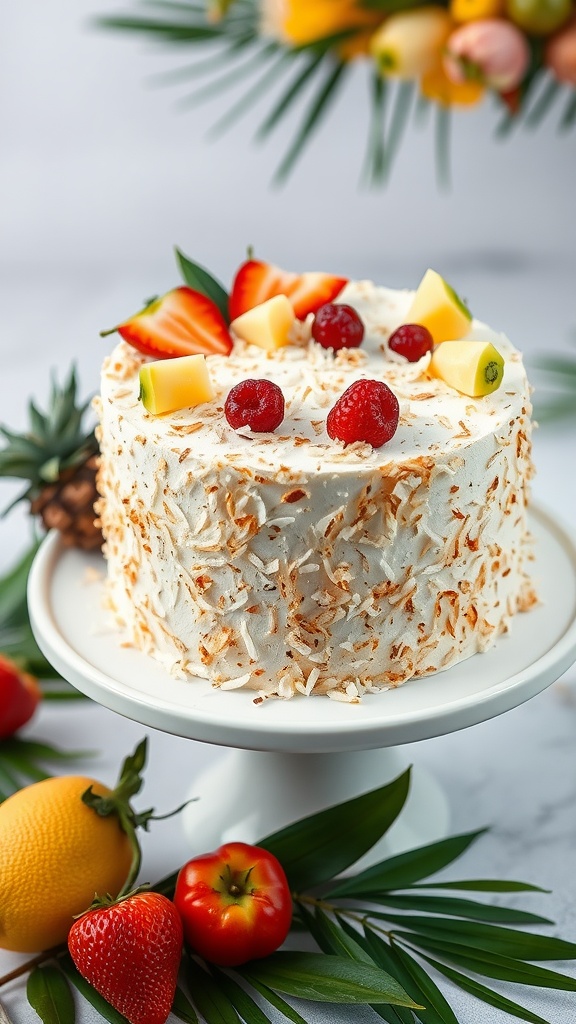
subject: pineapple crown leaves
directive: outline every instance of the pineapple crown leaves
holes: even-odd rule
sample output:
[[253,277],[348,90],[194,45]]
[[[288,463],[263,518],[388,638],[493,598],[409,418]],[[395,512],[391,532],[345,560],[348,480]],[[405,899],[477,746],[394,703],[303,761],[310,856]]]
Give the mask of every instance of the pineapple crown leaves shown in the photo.
[[63,473],[80,465],[98,449],[93,427],[86,428],[84,421],[91,399],[80,404],[77,397],[78,387],[76,370],[73,365],[67,378],[61,386],[53,375],[51,383],[51,390],[46,411],[41,411],[32,399],[28,404],[29,427],[25,433],[17,433],[0,424],[0,435],[8,442],[0,452],[0,477],[9,477],[27,480],[28,486],[9,508],[24,499],[33,500],[45,486],[56,482]]

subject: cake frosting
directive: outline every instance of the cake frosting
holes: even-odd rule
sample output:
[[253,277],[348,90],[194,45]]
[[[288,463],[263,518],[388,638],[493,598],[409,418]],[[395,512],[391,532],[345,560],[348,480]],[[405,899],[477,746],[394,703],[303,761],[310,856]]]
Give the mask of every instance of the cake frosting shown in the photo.
[[[271,353],[237,340],[230,356],[207,356],[215,397],[211,402],[156,418],[139,401],[138,371],[145,358],[122,341],[104,363],[99,401],[101,458],[99,511],[106,543],[108,604],[126,639],[184,679],[201,677],[224,689],[249,687],[257,697],[323,694],[346,701],[442,670],[494,644],[516,612],[529,609],[537,601],[529,573],[532,552],[526,517],[531,464],[529,388],[520,355],[505,336],[474,319],[469,339],[491,341],[505,358],[504,380],[497,392],[473,399],[426,374],[429,356],[410,364],[389,350],[387,337],[404,320],[414,294],[358,282],[348,284],[337,300],[355,306],[367,330],[361,347],[331,352],[310,340],[309,324],[302,324],[292,344]],[[345,446],[327,436],[326,414],[347,386],[359,378],[383,380],[401,403],[397,434],[380,449],[361,442]],[[273,434],[231,429],[222,411],[230,388],[243,379],[269,377],[283,389],[286,418]]]

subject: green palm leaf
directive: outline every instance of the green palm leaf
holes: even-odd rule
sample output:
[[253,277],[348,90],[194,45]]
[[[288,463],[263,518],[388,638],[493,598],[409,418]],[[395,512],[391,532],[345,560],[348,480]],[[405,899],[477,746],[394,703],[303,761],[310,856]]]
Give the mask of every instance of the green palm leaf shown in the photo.
[[423,956],[423,960],[461,989],[482,1001],[531,1024],[550,1024],[550,1022],[506,997],[490,989],[476,980],[469,977],[431,958]]
[[551,77],[545,83],[543,88],[527,114],[525,121],[525,127],[532,130],[536,129],[546,117],[554,102],[557,98],[562,88],[561,83]]
[[515,958],[465,945],[455,941],[447,942],[420,937],[411,941],[411,946],[417,946],[438,955],[443,959],[450,961],[471,972],[497,980],[564,991],[576,992],[576,979],[558,973]]
[[250,32],[234,40],[231,44],[222,48],[219,52],[203,60],[198,59],[191,63],[150,76],[148,80],[152,86],[169,86],[197,78],[218,70],[223,66],[229,65],[230,61],[236,56],[247,46],[253,43],[253,34]]
[[338,89],[342,86],[345,75],[350,66],[338,60],[333,66],[327,78],[316,94],[290,147],[280,164],[273,179],[277,183],[281,183],[286,180],[302,152],[311,134],[318,126],[337,96]]
[[219,137],[223,132],[236,123],[238,119],[265,95],[268,89],[284,71],[288,63],[293,59],[292,51],[280,52],[275,63],[270,67],[266,71],[212,127],[208,133],[208,137],[212,139]]
[[256,134],[256,138],[261,139],[265,138],[271,131],[289,111],[309,80],[320,67],[325,55],[323,52],[314,52],[312,56],[299,71],[287,89],[282,95],[259,128]]
[[377,185],[384,179],[385,161],[385,124],[386,106],[388,91],[388,81],[378,73],[373,73],[371,77],[371,113],[367,148],[362,176],[367,185]]
[[266,62],[278,53],[277,44],[271,43],[251,53],[246,63],[236,63],[232,69],[228,68],[225,73],[177,102],[177,106],[183,109],[189,108],[211,99],[218,94],[237,87],[239,80],[247,76],[251,76],[256,73],[261,63]]
[[451,182],[450,171],[451,125],[452,114],[451,108],[439,103],[436,113],[435,136],[435,159],[438,184],[441,189],[449,190]]
[[563,112],[559,127],[561,131],[566,131],[572,127],[576,121],[576,89],[570,90],[568,101]]
[[383,173],[384,179],[389,176],[393,163],[398,151],[407,126],[415,90],[414,82],[408,81],[398,83],[396,90],[389,131],[386,140]]

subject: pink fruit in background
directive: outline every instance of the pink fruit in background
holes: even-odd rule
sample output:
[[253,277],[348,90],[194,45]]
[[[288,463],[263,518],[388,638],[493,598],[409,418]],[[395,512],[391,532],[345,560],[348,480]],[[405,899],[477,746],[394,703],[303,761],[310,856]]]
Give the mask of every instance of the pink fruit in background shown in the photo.
[[559,81],[576,86],[576,16],[568,25],[548,40],[545,50],[544,57],[545,63]]
[[515,88],[524,78],[529,64],[530,54],[528,42],[524,34],[512,23],[501,19],[487,19],[467,23],[458,28],[448,39],[444,61],[444,67],[447,74],[454,82],[461,82],[470,78],[475,79],[500,92],[507,92]]
[[21,672],[13,662],[0,655],[0,740],[10,737],[31,718],[41,698],[41,691],[35,679],[26,673]]

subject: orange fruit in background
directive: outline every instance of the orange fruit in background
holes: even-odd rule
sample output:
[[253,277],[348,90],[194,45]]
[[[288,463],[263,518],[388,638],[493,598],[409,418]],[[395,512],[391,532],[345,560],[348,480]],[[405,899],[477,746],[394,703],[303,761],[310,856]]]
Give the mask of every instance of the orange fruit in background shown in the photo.
[[132,860],[130,843],[116,816],[102,817],[80,800],[82,795],[91,785],[96,795],[109,796],[112,790],[90,778],[75,776],[63,776],[39,782],[20,790],[0,805],[0,948],[20,952],[37,952],[65,941],[74,917],[89,908],[95,894],[116,896],[127,878]]
[[423,75],[420,84],[422,95],[429,100],[437,102],[446,106],[474,106],[482,100],[486,91],[485,86],[480,82],[473,80],[467,80],[461,83],[455,83],[448,77],[442,67],[438,65]]
[[451,0],[449,7],[450,13],[456,22],[466,22],[477,20],[488,19],[498,17],[502,14],[504,7],[504,0]]

